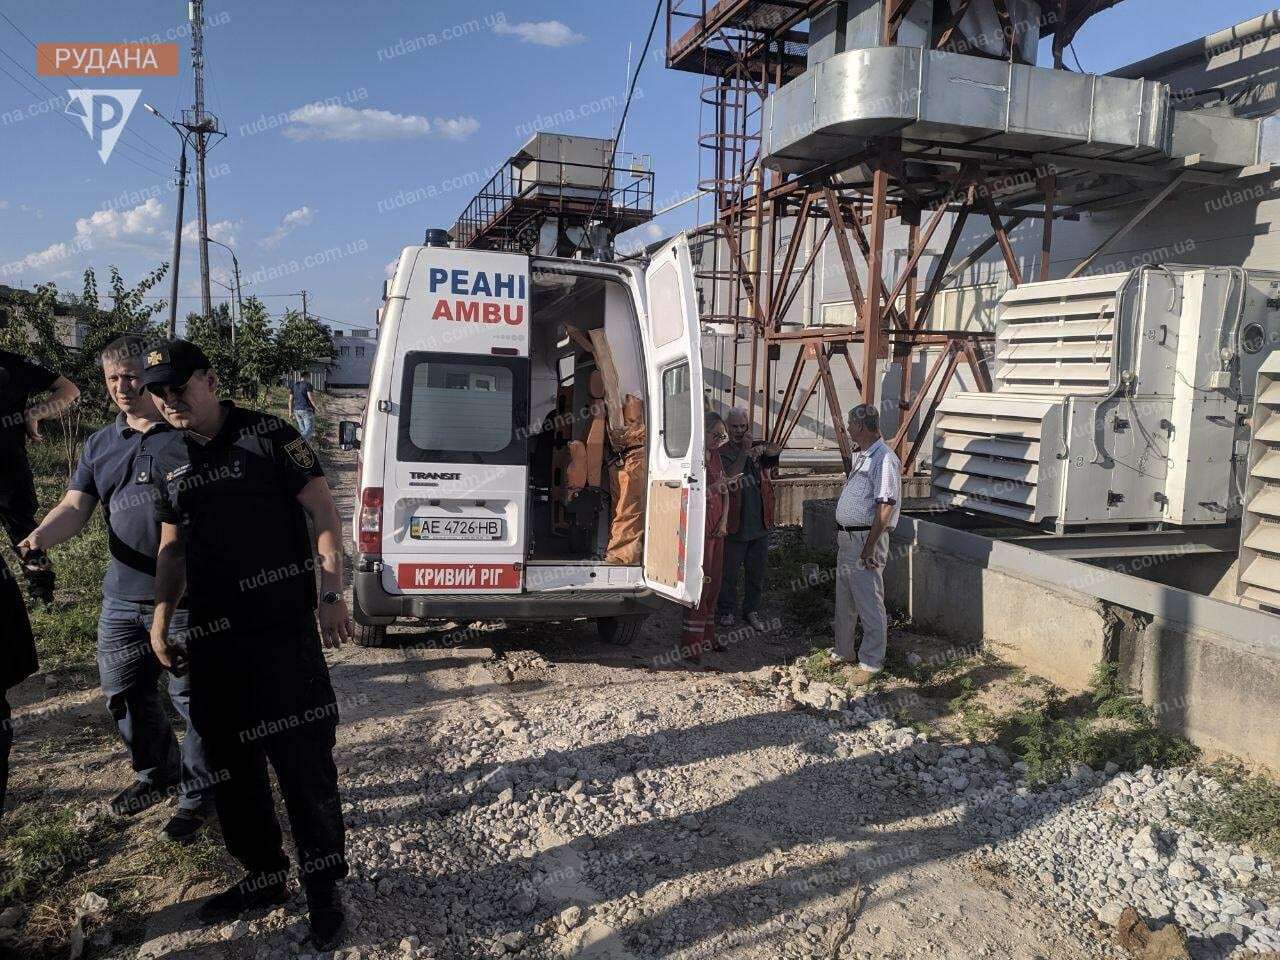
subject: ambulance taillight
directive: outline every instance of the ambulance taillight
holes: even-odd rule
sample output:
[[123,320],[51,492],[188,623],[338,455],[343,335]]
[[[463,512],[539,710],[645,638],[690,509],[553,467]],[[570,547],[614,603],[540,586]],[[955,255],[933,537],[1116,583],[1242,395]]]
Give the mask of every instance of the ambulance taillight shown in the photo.
[[358,542],[359,550],[362,555],[380,557],[382,553],[382,535],[384,492],[383,487],[368,487],[362,491],[358,533]]

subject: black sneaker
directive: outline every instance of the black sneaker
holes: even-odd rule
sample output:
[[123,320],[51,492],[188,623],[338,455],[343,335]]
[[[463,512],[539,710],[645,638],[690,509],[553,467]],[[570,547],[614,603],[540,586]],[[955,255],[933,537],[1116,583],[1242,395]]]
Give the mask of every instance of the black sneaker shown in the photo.
[[203,807],[192,809],[184,809],[180,808],[162,829],[163,835],[172,842],[185,845],[193,841],[208,819],[208,812]]
[[118,816],[130,817],[142,812],[166,800],[169,794],[169,788],[136,781],[111,799],[110,804],[111,811]]
[[247,876],[223,892],[209,898],[197,911],[197,916],[202,922],[210,924],[234,919],[248,912],[262,908],[279,905],[289,898],[282,874]]
[[306,887],[305,891],[311,928],[311,943],[317,950],[326,951],[341,938],[345,922],[345,917],[336,886],[331,884],[320,884]]

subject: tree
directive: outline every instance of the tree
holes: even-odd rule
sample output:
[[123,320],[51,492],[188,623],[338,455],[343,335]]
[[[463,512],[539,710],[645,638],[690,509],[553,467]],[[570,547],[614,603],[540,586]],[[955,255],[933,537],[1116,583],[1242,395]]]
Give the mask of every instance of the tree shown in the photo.
[[187,315],[185,338],[200,347],[209,360],[223,388],[229,396],[236,396],[239,386],[239,376],[236,352],[231,340],[230,310],[225,303],[215,307],[212,315],[208,317],[193,313]]
[[269,385],[280,373],[278,356],[266,309],[259,299],[252,296],[243,303],[242,319],[238,329],[236,344],[239,376],[246,394],[255,398],[263,385]]
[[163,300],[148,304],[144,297],[167,274],[168,264],[163,264],[146,274],[134,287],[128,287],[116,266],[109,267],[110,307],[104,307],[99,293],[96,275],[91,267],[84,272],[81,306],[87,307],[83,341],[66,374],[81,387],[82,402],[95,404],[105,411],[110,407],[99,365],[101,352],[111,341],[130,333],[151,341],[164,337],[164,331],[156,318],[167,305]]
[[296,311],[288,310],[275,337],[276,353],[278,364],[276,373],[307,369],[318,364],[326,364],[330,362],[333,352],[332,338],[328,329]]

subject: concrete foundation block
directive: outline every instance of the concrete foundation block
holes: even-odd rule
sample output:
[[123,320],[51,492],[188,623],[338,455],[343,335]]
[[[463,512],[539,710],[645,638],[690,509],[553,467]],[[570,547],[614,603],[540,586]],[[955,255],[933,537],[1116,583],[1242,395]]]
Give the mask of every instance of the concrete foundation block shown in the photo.
[[812,499],[804,502],[803,509],[803,535],[806,548],[833,552],[837,549],[835,519],[836,499]]

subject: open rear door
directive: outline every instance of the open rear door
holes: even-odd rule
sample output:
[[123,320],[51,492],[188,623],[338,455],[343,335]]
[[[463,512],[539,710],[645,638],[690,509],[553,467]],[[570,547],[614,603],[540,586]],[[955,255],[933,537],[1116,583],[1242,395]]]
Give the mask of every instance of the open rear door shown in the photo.
[[646,294],[645,329],[650,405],[649,444],[649,476],[644,563],[645,583],[655,592],[687,606],[696,606],[702,590],[706,489],[703,376],[696,292],[687,238],[682,234],[655,253],[645,273]]

